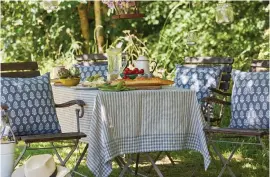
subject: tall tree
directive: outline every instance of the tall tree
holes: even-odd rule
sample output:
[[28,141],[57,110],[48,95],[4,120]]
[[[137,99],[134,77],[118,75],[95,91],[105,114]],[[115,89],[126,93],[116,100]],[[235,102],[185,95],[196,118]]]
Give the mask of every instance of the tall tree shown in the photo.
[[95,35],[97,36],[95,36],[97,40],[98,50],[99,53],[103,53],[104,37],[102,22],[101,16],[101,12],[100,1],[94,1],[94,5],[95,21],[95,28],[96,32]]
[[78,6],[78,11],[80,19],[81,27],[82,34],[84,39],[86,51],[89,52],[89,49],[90,45],[89,47],[90,37],[90,30],[88,18],[88,14],[87,5],[82,3],[81,2]]

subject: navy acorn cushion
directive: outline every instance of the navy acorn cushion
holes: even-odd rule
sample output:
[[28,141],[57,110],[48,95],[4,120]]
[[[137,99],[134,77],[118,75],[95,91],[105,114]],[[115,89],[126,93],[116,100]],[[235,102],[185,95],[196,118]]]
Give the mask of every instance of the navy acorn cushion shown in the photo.
[[232,93],[232,118],[230,124],[230,128],[253,129],[269,129],[269,72],[238,72],[234,77],[234,83]]
[[203,97],[209,97],[211,93],[209,89],[210,88],[215,88],[218,86],[220,77],[221,71],[220,67],[189,67],[185,66],[177,65],[176,70],[176,76],[174,82],[175,82],[175,86],[181,88],[188,89],[196,91],[196,95],[199,102]]
[[11,78],[1,77],[1,104],[5,104],[9,107],[8,112],[10,124],[13,131],[16,136],[20,136],[42,134],[52,134],[61,132],[60,126],[57,118],[54,100],[52,90],[50,83],[50,77],[48,73],[41,76],[30,78]]
[[77,68],[79,68],[81,75],[80,74],[81,81],[84,81],[87,77],[92,76],[96,74],[98,74],[102,76],[106,81],[107,77],[107,65],[92,65],[88,66],[76,65]]

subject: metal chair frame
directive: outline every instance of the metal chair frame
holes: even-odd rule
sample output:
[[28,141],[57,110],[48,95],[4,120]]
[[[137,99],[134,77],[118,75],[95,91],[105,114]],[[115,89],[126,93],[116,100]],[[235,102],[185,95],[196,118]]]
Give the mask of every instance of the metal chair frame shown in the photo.
[[[267,152],[266,154],[269,156],[269,152],[267,151],[265,146],[262,140],[263,137],[269,134],[268,130],[239,129],[229,128],[211,127],[210,124],[210,113],[209,115],[210,110],[208,110],[206,115],[207,119],[208,125],[204,130],[207,136],[207,141],[210,147],[211,146],[212,146],[214,151],[218,156],[223,166],[218,176],[219,177],[221,177],[227,168],[232,177],[236,176],[229,165],[230,162],[237,149],[243,145],[252,145],[261,146],[263,150]],[[269,70],[269,61],[265,60],[253,60],[252,62],[250,71],[254,72],[259,71],[262,69],[264,72],[267,67]],[[217,149],[216,143],[228,143],[233,144],[233,148],[228,158],[226,159],[222,154],[218,148]],[[204,98],[203,101],[208,104],[220,104],[224,106],[230,106],[231,104],[230,102],[211,97],[208,98]],[[246,138],[255,138],[256,142],[254,143],[247,141],[246,142]],[[231,138],[235,139],[233,141],[225,140],[220,140],[220,138]],[[231,96],[231,94],[229,93],[225,93],[222,95],[227,96]],[[215,136],[216,134],[221,135],[222,135],[222,137],[218,136],[219,137]],[[214,157],[211,154],[212,158]],[[259,70],[257,69],[260,68]]]
[[[62,166],[65,166],[68,161],[74,152],[79,146],[80,140],[81,138],[86,137],[86,134],[80,132],[80,124],[79,119],[83,117],[84,113],[84,109],[85,103],[81,100],[72,100],[65,103],[59,104],[55,104],[55,108],[63,108],[71,106],[76,105],[80,106],[80,109],[75,109],[76,116],[77,122],[77,132],[43,135],[17,136],[15,141],[24,141],[23,150],[15,161],[14,169],[16,167],[24,155],[27,150],[48,149],[53,149],[56,155]],[[21,63],[1,63],[1,76],[6,77],[17,78],[15,77],[29,78],[33,77],[40,76],[40,72],[38,70],[38,66],[36,62],[23,62]],[[87,150],[89,145],[86,144],[80,156],[75,165],[71,171],[71,175],[79,174],[82,176],[84,176],[76,171]],[[57,149],[64,148],[68,147],[72,149],[70,151],[65,158],[61,157]],[[42,142],[49,142],[50,146],[46,147],[36,148],[31,147],[31,144],[35,143],[39,143]],[[68,145],[61,146],[57,146],[53,143],[62,141],[72,141],[72,143]],[[1,109],[5,110],[7,112],[9,106],[5,105],[1,105]]]

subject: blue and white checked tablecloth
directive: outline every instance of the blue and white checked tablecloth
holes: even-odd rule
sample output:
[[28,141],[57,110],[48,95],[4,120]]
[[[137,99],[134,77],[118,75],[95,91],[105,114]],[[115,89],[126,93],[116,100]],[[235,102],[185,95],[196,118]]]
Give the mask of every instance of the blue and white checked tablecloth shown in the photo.
[[[87,138],[83,140],[89,143],[87,159],[87,165],[94,174],[101,177],[108,176],[112,170],[111,160],[118,155],[139,152],[168,151],[172,151],[186,149],[190,149],[198,151],[203,155],[206,170],[210,163],[210,158],[203,130],[204,122],[196,96],[195,92],[187,90],[179,89],[148,90],[121,92],[105,92],[89,90],[74,90],[70,88],[58,87],[53,87],[54,96],[56,103],[67,101],[73,99],[83,99],[86,103],[86,114],[81,120],[81,131],[87,134]],[[61,109],[57,111],[59,120],[63,131],[69,131],[76,130],[76,122],[74,113],[74,120],[70,119],[71,111]]]

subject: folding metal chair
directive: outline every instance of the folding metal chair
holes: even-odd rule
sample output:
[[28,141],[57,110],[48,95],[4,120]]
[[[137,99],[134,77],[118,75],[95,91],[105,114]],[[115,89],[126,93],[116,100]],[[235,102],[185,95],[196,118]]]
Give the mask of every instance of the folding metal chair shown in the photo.
[[[253,145],[260,146],[265,150],[267,149],[266,148],[262,140],[263,137],[269,134],[268,130],[264,129],[247,129],[225,128],[207,126],[204,130],[207,136],[207,140],[210,146],[212,146],[214,151],[218,156],[223,165],[223,166],[218,176],[222,176],[226,168],[229,172],[232,177],[236,176],[229,165],[230,162],[234,154],[237,150],[237,149],[243,145]],[[250,71],[254,72],[263,70],[264,71],[268,69],[269,69],[269,61],[267,60],[253,60]],[[233,148],[228,158],[223,157],[219,149],[217,148],[216,143],[228,143],[233,144]],[[208,97],[210,98],[205,98],[202,100],[206,103],[212,103],[221,105],[226,106],[230,106],[231,104],[230,102],[218,99],[213,97]],[[205,115],[208,119],[208,123],[210,126],[210,119],[209,115]],[[250,138],[254,138],[257,142],[250,142]],[[226,93],[226,95],[230,96],[231,94],[230,93]],[[227,139],[230,138],[230,140]]]
[[[15,138],[19,141],[24,141],[24,145],[23,150],[17,159],[15,163],[15,168],[20,161],[27,150],[46,149],[53,149],[62,166],[65,166],[67,162],[70,158],[74,152],[79,146],[79,140],[87,135],[81,132],[80,133],[79,119],[83,117],[84,113],[84,109],[85,103],[81,100],[72,100],[62,104],[55,104],[55,108],[63,108],[75,105],[79,105],[80,109],[75,109],[75,113],[77,120],[77,132],[64,133],[50,134],[43,134],[24,136],[18,136]],[[40,76],[40,72],[38,70],[38,66],[36,62],[25,62],[21,63],[1,63],[1,77],[6,77],[17,78],[15,77],[24,78],[29,78],[33,77]],[[85,154],[89,144],[86,144],[80,156],[72,170],[72,176],[76,171],[81,161]],[[65,158],[61,157],[57,149],[66,148],[68,147],[72,149],[70,151]],[[31,147],[31,144],[35,143],[39,143],[42,142],[49,142],[51,146],[47,147],[35,148]],[[58,146],[54,143],[60,141],[71,141],[71,143],[67,145],[63,146]],[[1,104],[1,108],[5,110],[12,109],[5,105]]]

